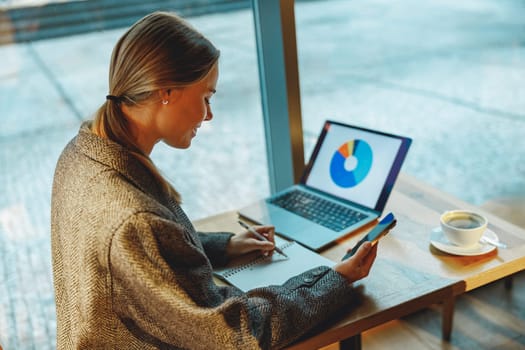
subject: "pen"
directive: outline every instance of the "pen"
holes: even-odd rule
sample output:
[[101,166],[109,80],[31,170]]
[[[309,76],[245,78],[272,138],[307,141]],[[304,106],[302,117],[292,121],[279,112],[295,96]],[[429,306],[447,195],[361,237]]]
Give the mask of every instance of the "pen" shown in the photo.
[[[250,226],[244,222],[240,220],[238,220],[238,223],[244,228],[253,234],[259,239],[265,241],[269,241],[266,237],[257,232],[257,231]],[[274,248],[278,253],[287,258],[289,257],[280,249],[280,248],[275,245]]]

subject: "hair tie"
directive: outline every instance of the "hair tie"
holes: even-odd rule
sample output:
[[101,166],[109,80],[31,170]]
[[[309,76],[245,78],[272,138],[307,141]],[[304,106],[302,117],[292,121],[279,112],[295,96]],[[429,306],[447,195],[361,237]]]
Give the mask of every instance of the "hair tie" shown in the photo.
[[106,95],[106,99],[109,100],[114,101],[112,102],[120,103],[121,101],[121,97],[112,95]]

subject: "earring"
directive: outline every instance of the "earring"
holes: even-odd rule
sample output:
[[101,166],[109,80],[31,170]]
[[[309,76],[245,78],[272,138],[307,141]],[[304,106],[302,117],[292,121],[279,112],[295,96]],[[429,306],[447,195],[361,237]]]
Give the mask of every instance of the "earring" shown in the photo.
[[168,100],[162,100],[162,104],[167,105],[168,104]]

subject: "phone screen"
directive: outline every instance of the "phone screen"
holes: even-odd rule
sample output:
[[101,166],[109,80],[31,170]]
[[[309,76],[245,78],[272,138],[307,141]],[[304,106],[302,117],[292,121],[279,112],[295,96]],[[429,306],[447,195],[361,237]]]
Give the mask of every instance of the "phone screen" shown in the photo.
[[352,250],[345,255],[342,260],[344,260],[353,255],[364,242],[369,241],[375,244],[380,238],[388,233],[390,229],[394,227],[396,223],[396,219],[392,213],[389,213],[365,236],[352,248]]
[[382,219],[362,240],[363,242],[366,241],[374,242],[378,240],[381,236],[385,234],[392,228],[396,221],[393,214],[391,213],[390,213]]

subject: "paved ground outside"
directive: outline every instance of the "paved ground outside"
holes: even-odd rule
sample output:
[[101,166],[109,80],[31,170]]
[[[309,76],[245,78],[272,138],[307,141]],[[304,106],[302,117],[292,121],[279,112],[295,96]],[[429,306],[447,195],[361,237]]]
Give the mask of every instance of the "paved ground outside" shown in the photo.
[[[407,0],[393,4],[388,0],[340,1],[299,2],[296,6],[297,30],[306,157],[310,153],[323,121],[328,118],[410,136],[415,140],[402,170],[475,205],[502,199],[511,203],[524,203],[525,186],[525,4],[518,0],[417,1]],[[53,349],[55,345],[55,312],[51,273],[49,234],[50,190],[55,163],[62,148],[103,101],[107,91],[107,66],[113,45],[125,29],[120,29],[38,42],[0,46],[0,113],[3,119],[0,135],[0,342],[5,349]],[[203,127],[189,150],[174,150],[160,144],[151,156],[183,196],[184,207],[192,220],[237,207],[269,194],[252,15],[250,10],[195,17],[189,20],[221,49],[220,76],[217,95],[213,98],[214,120]]]

